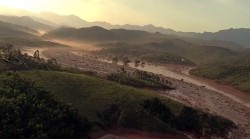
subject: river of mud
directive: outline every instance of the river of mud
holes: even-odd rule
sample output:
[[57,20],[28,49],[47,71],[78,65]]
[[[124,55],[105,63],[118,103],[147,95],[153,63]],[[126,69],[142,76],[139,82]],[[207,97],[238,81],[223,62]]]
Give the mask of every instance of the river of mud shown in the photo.
[[[171,81],[176,88],[175,90],[167,91],[163,91],[159,94],[190,106],[198,108],[213,114],[221,116],[229,119],[235,122],[239,126],[239,130],[236,130],[232,135],[231,139],[238,138],[250,138],[250,103],[249,95],[239,91],[230,86],[219,84],[214,81],[196,77],[188,75],[189,68],[178,69],[174,68],[173,69],[174,65],[157,66],[150,64],[144,64],[136,67],[134,63],[130,63],[125,69],[132,70],[137,69],[150,72],[161,75],[168,80]],[[107,74],[115,72],[122,67],[121,61],[116,64],[112,63],[112,61],[106,60],[97,56],[89,55],[85,52],[82,53],[78,51],[56,49],[44,50],[46,51],[41,50],[42,56],[49,58],[56,58],[64,64],[69,66],[76,67],[83,70],[99,71],[99,72]]]
[[[171,71],[168,67],[158,66],[150,64],[145,64],[142,66],[135,66],[135,64],[130,62],[129,67],[144,71],[151,72],[155,74],[159,74],[164,76],[179,80],[181,80],[184,82],[190,83],[198,86],[207,88],[207,89],[215,91],[224,95],[244,105],[249,108],[250,108],[250,95],[233,88],[233,87],[226,85],[219,84],[214,81],[197,77],[189,75],[188,72],[184,72],[182,69],[183,72],[177,72]],[[98,60],[109,63],[112,63],[112,61],[101,59]],[[120,65],[122,65],[121,61],[117,63]],[[182,68],[188,70],[191,68]],[[172,66],[170,65],[169,65],[167,66]]]

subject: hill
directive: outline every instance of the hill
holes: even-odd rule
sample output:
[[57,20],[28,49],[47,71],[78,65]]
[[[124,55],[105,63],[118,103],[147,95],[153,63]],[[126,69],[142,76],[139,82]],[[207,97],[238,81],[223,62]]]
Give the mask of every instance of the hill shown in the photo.
[[[222,135],[232,126],[230,122],[222,119],[216,116],[210,116],[202,112],[189,108],[165,98],[160,97],[156,94],[152,92],[133,88],[126,86],[118,85],[118,84],[101,79],[80,74],[75,74],[60,72],[30,71],[32,72],[22,72],[21,75],[26,78],[36,82],[39,85],[45,87],[53,92],[55,96],[59,97],[64,101],[72,104],[73,107],[78,109],[80,115],[87,117],[91,121],[106,128],[114,126],[128,128],[144,130],[144,131],[168,133],[172,134],[178,132],[178,130],[192,130],[198,133],[203,129],[205,124],[209,128],[213,127],[211,134],[215,134]],[[195,126],[185,123],[189,116],[195,119],[198,118],[196,122],[192,122]],[[174,120],[176,118],[183,124],[177,124],[178,122]],[[212,123],[206,123],[206,120],[210,121]],[[199,129],[194,128],[200,125]],[[206,118],[204,120],[200,117]],[[205,135],[208,133],[201,133]],[[176,116],[181,115],[183,116]]]
[[38,17],[41,17],[51,22],[55,21],[55,20],[59,22],[59,24],[66,25],[78,28],[95,26],[99,26],[106,29],[118,29],[135,30],[139,30],[154,33],[159,32],[165,34],[182,36],[187,37],[200,38],[210,40],[212,41],[216,40],[218,41],[233,42],[246,47],[250,47],[250,43],[248,39],[248,37],[250,33],[250,29],[234,29],[222,30],[214,33],[210,32],[199,33],[193,32],[183,32],[179,31],[179,32],[172,29],[160,27],[157,27],[151,24],[142,26],[136,25],[124,24],[126,25],[113,25],[109,23],[96,21],[97,22],[89,22],[84,20],[77,16],[73,15],[67,15],[67,16],[55,14],[55,13],[44,12],[40,14],[39,13]]
[[152,34],[144,31],[133,30],[117,29],[113,29],[109,30],[96,26],[93,27],[76,29],[74,28],[61,28],[54,30],[48,32],[47,34],[43,35],[43,37],[55,39],[62,39],[78,41],[100,42],[104,42],[123,41],[145,41],[152,40],[158,38],[160,39],[160,36],[165,36],[161,34],[161,35]]
[[13,44],[16,48],[27,47],[45,47],[49,48],[60,47],[69,47],[69,46],[62,44],[50,41],[43,40],[39,38],[35,38],[25,37],[27,38],[21,37],[3,37],[5,38],[0,38],[0,42],[4,44]]
[[[191,132],[199,136],[205,136],[210,137],[211,135],[224,136],[227,134],[230,129],[236,127],[233,123],[223,118],[205,113],[197,109],[193,109],[171,100],[160,96],[157,93],[122,85],[99,78],[83,74],[54,71],[40,71],[29,69],[29,67],[47,69],[46,67],[50,66],[54,67],[50,61],[46,62],[38,57],[32,58],[26,55],[22,55],[19,50],[10,51],[6,49],[4,50],[6,59],[0,60],[0,70],[2,70],[1,63],[5,63],[3,68],[9,67],[24,65],[27,71],[20,71],[15,74],[30,82],[34,87],[33,81],[41,90],[41,87],[52,92],[56,101],[60,100],[60,102],[71,104],[73,108],[78,110],[81,117],[85,117],[89,119],[92,126],[94,126],[96,130],[106,130],[113,127],[135,129],[152,132],[158,132],[166,134],[180,134],[180,131],[187,132]],[[22,86],[26,82],[18,81],[19,82],[11,81],[3,81],[7,78],[0,78],[0,86],[2,82],[4,87],[6,87],[7,82],[10,87],[16,87],[15,92],[17,92],[20,87],[20,92],[28,88]],[[16,97],[19,99],[13,98],[10,100],[19,102],[22,97]],[[52,103],[48,103],[44,101],[40,104],[49,106]],[[11,123],[4,123],[4,127],[9,126]],[[32,106],[40,108],[41,105],[32,105]],[[33,113],[28,120],[34,118]],[[19,85],[13,85],[13,83],[22,83]],[[42,112],[42,117],[47,118],[46,112],[44,117]],[[26,118],[19,117],[21,121]],[[37,121],[35,121],[34,125],[37,125]],[[8,90],[11,95],[11,89]],[[43,132],[48,133],[45,129]],[[28,133],[32,134],[35,132],[30,132]],[[31,89],[28,89],[30,94]],[[8,72],[6,75],[10,75]],[[2,93],[5,90],[1,90]],[[40,113],[36,115],[40,116]],[[12,132],[9,132],[12,136]]]
[[1,29],[0,34],[0,38],[10,37],[14,37],[27,38],[36,38],[37,36],[24,32],[20,31],[7,27],[9,24],[6,26],[6,24],[2,25],[0,23],[0,31]]
[[100,53],[118,57],[119,58],[127,57],[139,59],[142,61],[146,61],[151,62],[153,61],[160,64],[164,64],[169,63],[193,65],[192,63],[199,65],[206,65],[218,62],[219,61],[224,61],[229,60],[226,58],[242,55],[239,51],[229,49],[218,46],[199,45],[192,43],[180,39],[176,39],[166,39],[162,41],[158,42],[152,42],[139,44],[127,43],[117,42],[119,43],[111,43],[101,44],[98,46],[104,49]]
[[250,34],[250,29],[246,28],[240,28],[238,29],[233,29],[221,30],[217,32],[206,32],[202,33],[188,32],[179,32],[173,33],[176,35],[183,36],[187,37],[200,38],[208,40],[212,40],[212,41],[216,40],[218,41],[233,42],[248,48],[250,48],[250,42],[248,38],[248,37]]
[[3,27],[9,28],[15,30],[31,34],[35,35],[39,35],[39,32],[35,30],[31,29],[27,27],[18,25],[5,22],[1,22],[0,20],[0,26]]
[[17,73],[9,72],[5,74],[0,74],[0,104],[1,110],[0,131],[0,138],[6,138],[4,139],[13,138],[17,139],[26,138],[75,138],[90,130],[89,121],[85,118],[81,119],[76,110],[70,106],[63,103],[55,99],[51,92],[43,90],[35,85],[31,82],[26,79],[22,78]]
[[48,12],[43,12],[38,14],[35,16],[46,20],[51,22],[55,22],[55,20],[58,25],[64,25],[73,27],[77,28],[90,27],[91,25],[90,23],[74,15],[59,15],[54,13]]
[[19,16],[6,16],[0,15],[0,21],[6,22],[19,25],[31,28],[31,29],[41,31],[39,30],[46,31],[53,29],[54,28],[50,26],[39,22],[33,20],[32,18],[25,16],[17,17]]
[[[9,13],[13,13],[13,15],[22,16],[29,16],[29,18],[34,20],[35,22],[42,23],[43,28],[33,27],[32,28],[32,29],[41,30],[50,30],[53,25],[53,27],[57,27],[63,25],[64,25],[77,28],[81,28],[95,26],[99,26],[106,29],[118,29],[135,30],[139,30],[154,33],[158,32],[164,34],[181,36],[182,37],[189,37],[193,38],[200,39],[204,39],[211,42],[209,42],[208,41],[209,45],[219,45],[228,46],[226,45],[234,46],[234,43],[247,47],[249,47],[249,42],[247,38],[248,35],[249,37],[249,29],[236,29],[222,30],[214,33],[210,32],[199,33],[195,32],[186,32],[176,31],[172,29],[162,27],[158,27],[151,24],[145,25],[143,26],[126,24],[124,25],[115,25],[105,22],[95,21],[97,22],[90,22],[86,21],[79,17],[75,15],[61,15],[49,12],[44,12],[37,14],[32,13],[27,11],[12,9],[4,7],[0,7],[1,8],[5,10],[3,11],[10,11]],[[8,15],[8,12],[6,12],[2,14]],[[201,42],[198,40],[199,44]],[[218,41],[222,41],[220,42],[218,44]],[[213,42],[215,43],[210,44]],[[54,22],[56,21],[57,23]],[[46,27],[43,26],[45,25]],[[49,25],[50,27],[47,26]]]
[[[142,26],[136,25],[124,24],[126,25],[115,25],[105,22],[95,21],[97,22],[89,22],[75,15],[61,15],[49,12],[44,12],[37,14],[32,13],[27,11],[8,8],[4,7],[0,7],[0,11],[2,8],[4,12],[1,14],[8,15],[12,12],[12,16],[28,16],[38,22],[48,25],[53,26],[64,25],[72,27],[81,28],[94,26],[98,26],[102,27],[106,29],[117,29],[136,30],[140,30],[149,32],[154,33],[158,32],[160,33],[172,35],[176,35],[184,37],[200,38],[213,41],[221,41],[237,43],[238,44],[246,47],[250,47],[250,44],[248,38],[250,29],[245,28],[239,29],[233,29],[223,30],[216,32],[203,32],[205,33],[189,32],[176,31],[174,30],[169,28],[159,27],[152,25],[151,24]],[[44,30],[49,30],[46,26],[46,29],[41,29]],[[33,29],[37,29],[37,27],[35,28],[31,28]],[[54,22],[56,21],[57,23]],[[215,44],[210,44],[213,45]]]
[[150,25],[141,26],[137,25],[131,25],[127,24],[123,25],[115,25],[105,22],[96,21],[94,22],[90,22],[86,21],[79,17],[75,15],[61,15],[49,12],[43,12],[35,16],[48,20],[46,21],[48,21],[52,22],[57,21],[59,25],[65,25],[77,28],[81,28],[95,26],[99,26],[106,29],[119,29],[134,30],[138,30],[150,32],[152,33],[159,32],[166,34],[171,34],[175,32],[174,30],[170,29],[166,29],[161,27],[157,27],[153,25],[150,24]]
[[[5,44],[12,44],[16,46],[17,47],[24,47],[22,46],[29,47],[68,47],[68,46],[61,44],[49,41],[46,41],[42,39],[35,35],[34,34],[40,34],[38,32],[29,28],[13,24],[4,22],[0,22],[0,31],[1,29],[0,36],[0,44],[4,45]],[[35,33],[33,34],[31,33]]]

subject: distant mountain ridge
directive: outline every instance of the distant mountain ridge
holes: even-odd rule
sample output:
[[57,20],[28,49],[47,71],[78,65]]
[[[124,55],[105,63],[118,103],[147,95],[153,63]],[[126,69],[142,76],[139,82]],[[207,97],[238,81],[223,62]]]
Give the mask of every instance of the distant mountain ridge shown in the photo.
[[115,29],[108,30],[101,27],[95,26],[91,27],[77,29],[75,28],[65,28],[65,27],[50,31],[46,34],[42,36],[44,37],[56,39],[63,39],[79,41],[102,42],[107,41],[145,41],[153,39],[156,39],[167,35],[161,34],[155,34],[144,31],[135,30]]
[[53,13],[47,12],[43,12],[39,14],[36,16],[42,18],[51,22],[55,22],[55,21],[60,25],[64,25],[79,28],[89,27],[94,26],[99,26],[106,29],[117,29],[136,30],[140,30],[154,33],[156,32],[160,32],[166,34],[174,34],[175,32],[175,31],[171,29],[167,29],[160,27],[155,27],[155,26],[150,24],[148,25],[143,26],[126,24],[124,25],[115,25],[105,22],[96,21],[94,22],[90,22],[86,21],[79,17],[74,15],[61,15]]
[[250,29],[246,28],[241,28],[237,29],[233,29],[221,30],[217,32],[213,33],[209,32],[199,33],[191,33],[186,34],[184,33],[178,35],[192,37],[197,38],[201,38],[211,40],[218,40],[230,42],[234,42],[243,46],[250,48]]
[[4,26],[0,25],[0,38],[6,38],[13,37],[28,38],[34,38],[37,36],[24,32],[20,31]]
[[8,23],[9,22],[4,22],[0,21],[0,26],[3,27],[9,28],[15,30],[24,32],[35,35],[39,35],[39,32],[35,30],[31,29],[27,27],[14,24]]
[[45,31],[50,30],[54,28],[50,26],[36,21],[29,17],[25,16],[17,17],[19,16],[6,16],[0,15],[0,21],[6,22],[19,25],[22,26],[28,27],[34,30],[38,30],[36,31],[43,30]]
[[42,13],[38,15],[40,17],[52,22],[54,21],[58,21],[61,25],[65,25],[73,27],[81,28],[85,27],[98,26],[102,27],[106,29],[119,29],[134,30],[138,30],[145,31],[153,33],[159,32],[159,33],[175,35],[186,37],[199,38],[210,40],[216,40],[220,41],[233,42],[246,47],[250,48],[250,39],[247,38],[250,36],[250,29],[234,29],[222,30],[214,33],[210,32],[199,33],[193,32],[178,32],[172,29],[168,29],[161,27],[157,27],[151,24],[143,26],[135,25],[131,25],[127,24],[123,25],[113,25],[109,23],[105,22],[88,22],[84,20],[77,16],[73,15],[65,16],[46,12],[48,13]]
[[[31,22],[38,22],[39,25],[36,26],[27,24],[30,28],[38,30],[37,26],[41,26],[38,28],[46,31],[50,30],[54,27],[59,27],[63,25],[71,27],[79,28],[83,28],[95,26],[99,26],[106,29],[115,29],[138,30],[145,31],[149,32],[154,33],[158,32],[164,34],[175,35],[185,37],[195,38],[216,41],[224,41],[229,43],[233,42],[243,46],[247,48],[250,48],[250,39],[248,39],[250,35],[250,29],[245,28],[237,29],[231,29],[223,30],[216,32],[206,32],[202,33],[190,32],[179,32],[172,29],[165,28],[161,27],[157,27],[151,24],[143,26],[135,25],[131,25],[127,24],[123,25],[113,25],[109,23],[96,21],[97,22],[89,22],[84,20],[77,16],[73,15],[61,15],[53,13],[47,12],[43,12],[39,14],[35,14],[24,10],[20,10],[12,9],[5,8],[4,10],[11,11],[10,13],[14,13],[19,16],[21,15],[30,16],[28,17],[21,17],[24,18],[29,18],[33,20],[34,21],[28,20]],[[9,12],[6,12],[2,14],[6,15]],[[24,24],[17,24],[20,25],[25,26]],[[7,22],[6,20],[2,20],[2,21]],[[4,8],[0,7],[0,10]]]

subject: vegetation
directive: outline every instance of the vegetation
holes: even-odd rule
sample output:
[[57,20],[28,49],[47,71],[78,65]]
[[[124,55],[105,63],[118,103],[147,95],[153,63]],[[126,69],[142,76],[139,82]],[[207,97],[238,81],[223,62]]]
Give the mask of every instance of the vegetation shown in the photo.
[[141,60],[141,61],[146,60],[144,61],[162,64],[168,64],[191,65],[204,65],[209,64],[227,59],[227,58],[237,56],[241,54],[237,51],[235,51],[217,46],[201,46],[186,42],[182,40],[176,39],[165,40],[160,42],[152,42],[143,44],[121,43],[122,42],[98,45],[104,49],[99,54],[109,55],[117,57],[121,60],[124,57],[128,57]]
[[236,126],[235,125],[229,121],[221,118],[217,116],[215,116],[200,112],[197,110],[184,106],[179,115],[177,116],[172,113],[170,108],[163,103],[158,99],[154,98],[154,99],[144,101],[143,105],[146,110],[152,115],[153,115],[157,117],[163,121],[168,123],[173,127],[177,128],[179,130],[187,132],[193,132],[197,134],[197,136],[205,136],[210,138],[217,135],[217,136],[226,135],[229,129]]
[[169,39],[162,42],[155,43],[137,44],[138,45],[127,43],[118,43],[104,44],[104,49],[100,53],[105,55],[109,54],[116,57],[120,59],[125,56],[138,60],[151,63],[158,64],[175,64],[188,65],[192,66],[196,64],[196,65],[200,67],[192,71],[191,70],[191,74],[207,78],[218,80],[221,82],[231,85],[245,92],[250,92],[250,80],[249,65],[250,61],[249,56],[250,52],[246,48],[244,51],[240,50],[233,50],[216,46],[202,46],[196,45],[180,40]]
[[123,85],[126,85],[135,87],[140,88],[157,89],[174,89],[171,85],[173,84],[167,80],[166,80],[158,75],[157,75],[143,71],[136,70],[134,73],[127,73],[125,69],[124,68],[120,68],[122,69],[117,73],[114,73],[107,76],[106,79],[119,83]]
[[148,62],[152,63],[161,64],[174,64],[185,65],[189,65],[191,66],[196,64],[191,61],[180,56],[179,56],[172,54],[166,53],[162,53],[164,54],[154,55],[156,54],[152,55],[147,55],[142,57],[141,59]]
[[[0,71],[7,70],[17,70],[15,71],[22,70],[38,69],[49,70],[58,70],[60,69],[60,65],[57,63],[56,59],[49,59],[46,61],[42,58],[40,58],[39,53],[39,51],[36,51],[33,57],[26,54],[22,54],[20,50],[13,49],[13,45],[7,44],[9,45],[5,46],[1,49],[0,50],[0,66],[2,65],[3,68],[0,69]],[[6,67],[3,66],[8,66]]]
[[206,78],[218,80],[225,83],[232,85],[237,88],[241,90],[249,93],[250,91],[250,67],[248,66],[233,66],[225,65],[223,66],[215,66],[203,67],[195,69],[191,71],[191,74],[198,76],[204,77]]
[[172,87],[168,86],[165,84],[154,81],[141,79],[137,77],[125,74],[118,73],[116,74],[111,74],[107,76],[107,79],[113,81],[117,82],[123,85],[133,86],[134,87],[141,88],[158,89],[172,89]]
[[0,76],[0,108],[1,112],[0,117],[0,138],[61,138],[74,138],[87,132],[90,130],[90,124],[86,118],[80,118],[77,111],[71,107],[60,102],[54,99],[50,92],[41,89],[35,86],[34,83],[22,78],[17,74],[9,72]]
[[[70,138],[75,137],[81,133],[85,133],[89,131],[90,127],[89,122],[96,129],[104,130],[114,127],[128,128],[137,129],[145,131],[178,134],[178,131],[185,131],[192,132],[198,135],[209,136],[215,135],[224,136],[230,129],[236,127],[232,122],[220,117],[215,116],[196,110],[190,108],[166,98],[163,98],[153,92],[133,88],[88,75],[55,71],[48,71],[49,70],[61,70],[59,65],[52,59],[48,61],[43,61],[39,56],[39,51],[34,52],[34,57],[24,56],[17,50],[13,50],[8,48],[3,48],[1,54],[3,65],[15,65],[19,67],[15,70],[19,70],[24,67],[30,70],[19,72],[16,74],[2,74],[0,80],[1,85],[0,89],[3,94],[3,103],[2,107],[6,107],[6,115],[3,115],[4,119],[15,112],[19,118],[10,119],[12,120],[8,123],[3,119],[3,126],[0,132],[4,138],[12,138],[21,135],[24,130],[26,134],[26,128],[31,129],[29,133],[19,137],[26,138]],[[121,70],[121,73],[115,76],[115,80],[119,80],[131,86],[150,86],[155,87],[169,82],[163,80],[158,76],[147,72],[137,71],[130,76],[127,75],[125,70]],[[13,106],[15,111],[8,111],[10,107],[6,106],[5,99],[11,99],[7,101],[13,101]],[[19,125],[21,120],[23,123],[21,128],[25,129],[20,131],[15,129],[15,124]],[[26,112],[22,113],[28,105],[29,110],[26,117]],[[6,98],[8,93],[14,95],[10,98]],[[38,88],[35,86],[40,86],[51,92]],[[78,109],[80,118],[74,109]],[[7,126],[7,130],[12,132],[3,132]],[[47,70],[47,71],[37,71],[35,69]],[[71,107],[62,103],[72,104]],[[33,120],[31,125],[28,120]],[[61,130],[56,130],[59,125]],[[28,82],[27,80],[34,82],[35,84]],[[18,109],[15,110],[16,104]],[[51,115],[55,117],[51,119]],[[199,128],[195,128],[198,124]],[[9,84],[5,85],[6,81]]]
[[[61,72],[45,71],[31,71],[29,72],[21,72],[22,76],[34,81],[39,85],[43,86],[52,91],[54,95],[60,98],[67,103],[71,103],[73,107],[79,110],[80,115],[86,117],[99,128],[109,128],[115,126],[117,127],[138,129],[146,131],[168,133],[176,133],[179,129],[186,131],[190,128],[183,126],[179,127],[176,125],[186,125],[177,123],[184,117],[186,107],[180,104],[165,98],[161,98],[156,94],[152,92],[137,89],[121,85],[101,79],[80,74],[73,74]],[[198,123],[202,125],[199,131],[191,128],[190,130],[198,134],[206,135],[213,134],[219,134],[218,131],[224,131],[219,135],[224,135],[230,129],[234,127],[234,123],[219,117],[210,115],[197,110],[195,110],[190,112],[191,116],[195,116],[199,119]],[[209,123],[207,118],[201,119],[202,115],[216,119],[217,124]],[[161,104],[168,108],[154,112],[155,108],[160,104]],[[168,116],[168,113],[170,113],[175,121],[163,119]],[[151,102],[155,98],[159,102]],[[210,132],[200,132],[208,129]],[[193,127],[197,124],[195,121]],[[166,109],[169,112],[165,112]]]

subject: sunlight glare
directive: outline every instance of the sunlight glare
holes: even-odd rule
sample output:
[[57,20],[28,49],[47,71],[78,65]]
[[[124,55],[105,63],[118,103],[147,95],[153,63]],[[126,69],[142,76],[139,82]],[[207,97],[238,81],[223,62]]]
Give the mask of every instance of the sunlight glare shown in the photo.
[[31,0],[0,0],[0,5],[3,6],[14,8],[29,10],[36,11],[37,5],[41,4],[42,3],[38,3],[41,1]]

